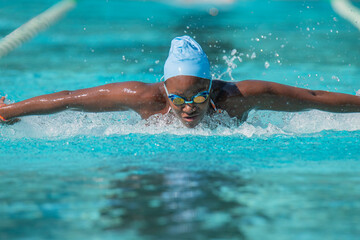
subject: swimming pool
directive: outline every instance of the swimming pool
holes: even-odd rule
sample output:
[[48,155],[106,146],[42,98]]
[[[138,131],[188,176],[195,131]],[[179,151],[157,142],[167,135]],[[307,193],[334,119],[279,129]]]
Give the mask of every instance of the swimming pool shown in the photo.
[[[357,239],[360,233],[358,223],[360,219],[359,160],[360,114],[337,114],[314,111],[295,113],[253,112],[246,123],[242,124],[224,114],[217,115],[212,119],[206,119],[196,129],[187,129],[177,120],[167,116],[157,116],[144,120],[130,112],[92,114],[77,112],[65,112],[48,116],[31,116],[12,126],[0,126],[0,239],[299,239]],[[359,33],[357,29],[334,13],[328,1],[238,1],[231,5],[181,6],[145,1],[99,1],[91,0],[82,2],[55,26],[0,60],[0,90],[12,101],[18,101],[42,94],[95,86],[107,83],[134,80],[156,83],[161,78],[163,64],[167,56],[171,39],[179,35],[188,34],[195,37],[209,56],[214,76],[226,80],[262,79],[301,87],[354,94],[359,90],[360,64]],[[48,0],[35,1],[11,0],[0,2],[0,36],[4,35],[56,2]]]

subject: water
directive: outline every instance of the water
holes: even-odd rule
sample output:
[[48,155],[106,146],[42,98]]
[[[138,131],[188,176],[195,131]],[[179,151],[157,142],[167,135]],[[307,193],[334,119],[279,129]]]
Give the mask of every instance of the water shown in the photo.
[[[247,122],[241,124],[223,113],[206,119],[196,129],[187,129],[171,116],[155,116],[145,121],[132,112],[108,113],[95,113],[65,112],[48,116],[29,116],[12,126],[0,126],[0,239],[272,239],[357,239],[360,233],[359,152],[360,122],[359,113],[337,114],[314,111],[298,113],[281,113],[252,111]],[[180,6],[148,1],[91,1],[82,2],[55,26],[0,60],[0,90],[12,102],[51,92],[89,87],[107,83],[134,80],[149,82],[159,82],[171,39],[177,35],[190,34],[200,42],[210,59],[214,76],[226,80],[260,79],[302,87],[355,94],[359,89],[360,64],[359,33],[357,29],[334,13],[328,1],[238,1],[231,5]],[[56,1],[2,0],[0,4],[0,35],[3,36]]]

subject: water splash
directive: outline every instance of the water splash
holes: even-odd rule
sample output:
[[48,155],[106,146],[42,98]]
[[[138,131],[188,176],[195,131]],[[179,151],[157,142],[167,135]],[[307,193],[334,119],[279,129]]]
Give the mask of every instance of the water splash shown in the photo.
[[231,51],[231,55],[230,57],[225,55],[224,54],[223,59],[225,62],[227,67],[226,71],[222,73],[218,76],[217,76],[214,78],[222,79],[223,76],[227,74],[233,82],[235,80],[232,75],[232,71],[237,68],[236,60],[238,60],[239,63],[242,63],[243,61],[244,60],[240,57],[244,54],[236,54],[238,50],[234,49]]
[[146,120],[142,119],[134,112],[105,113],[99,113],[65,112],[48,116],[33,116],[23,117],[19,123],[10,126],[0,125],[0,137],[14,139],[23,138],[67,138],[86,135],[93,136],[130,135],[131,134],[159,134],[182,135],[217,136],[262,137],[266,138],[276,135],[287,135],[317,133],[325,130],[340,131],[356,131],[360,130],[360,114],[356,113],[346,114],[340,114],[330,113],[313,110],[313,111],[297,113],[291,113],[264,111],[254,111],[250,113],[248,120],[244,123],[239,122],[236,118],[232,118],[226,113],[220,113],[205,117],[201,123],[196,127],[192,129],[186,127],[174,116],[170,114],[164,115],[155,115]]

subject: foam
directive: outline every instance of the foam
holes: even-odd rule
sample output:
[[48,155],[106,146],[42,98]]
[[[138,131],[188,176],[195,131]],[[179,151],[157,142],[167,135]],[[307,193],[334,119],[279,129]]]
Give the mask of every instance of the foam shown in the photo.
[[241,123],[236,119],[231,117],[226,113],[216,114],[212,116],[206,116],[202,122],[196,127],[192,129],[186,127],[174,116],[170,114],[164,115],[155,115],[146,120],[142,119],[136,113],[128,111],[124,112],[108,113],[93,113],[73,112],[69,111],[47,116],[33,116],[23,117],[20,122],[10,126],[4,125],[0,125],[0,137],[5,138],[67,138],[86,135],[91,136],[104,136],[138,134],[159,134],[182,135],[215,136],[234,136],[251,138],[252,137],[270,137],[274,135],[288,135],[316,133],[323,131],[356,131],[360,130],[360,113],[342,114],[328,113],[314,110],[309,112],[291,113],[264,111],[254,111],[250,113],[249,118],[246,122]]

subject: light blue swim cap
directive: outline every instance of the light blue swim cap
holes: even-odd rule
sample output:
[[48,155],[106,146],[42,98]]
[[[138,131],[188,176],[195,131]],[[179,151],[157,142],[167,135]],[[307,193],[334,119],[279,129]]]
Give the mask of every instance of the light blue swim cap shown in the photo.
[[165,81],[170,78],[175,76],[182,75],[194,76],[207,79],[211,79],[210,69],[210,65],[207,56],[198,43],[194,39],[187,35],[181,37],[177,37],[172,40],[168,58],[167,59],[164,66],[164,79]]

